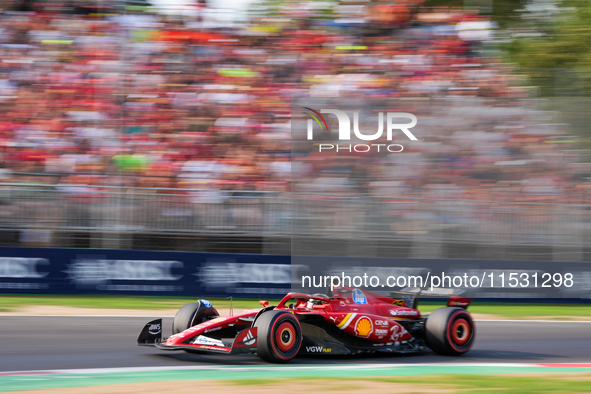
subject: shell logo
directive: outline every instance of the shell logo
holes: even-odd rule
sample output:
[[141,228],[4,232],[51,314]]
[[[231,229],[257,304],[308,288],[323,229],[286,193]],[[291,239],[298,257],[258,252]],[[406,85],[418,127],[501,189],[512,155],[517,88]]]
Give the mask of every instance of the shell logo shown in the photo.
[[361,317],[357,322],[355,329],[357,336],[362,337],[368,337],[371,333],[373,330],[373,326],[371,320],[367,317]]

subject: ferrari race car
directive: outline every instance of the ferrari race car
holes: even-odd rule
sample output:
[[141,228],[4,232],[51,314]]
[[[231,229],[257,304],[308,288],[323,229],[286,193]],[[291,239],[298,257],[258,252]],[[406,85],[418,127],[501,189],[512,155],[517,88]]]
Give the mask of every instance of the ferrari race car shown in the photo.
[[[350,355],[365,353],[402,353],[419,352],[428,348],[441,355],[458,356],[470,351],[475,339],[475,324],[466,309],[472,299],[462,298],[453,289],[436,289],[432,291],[413,289],[392,293],[388,297],[356,288],[342,287],[336,289],[328,295],[320,294],[289,293],[275,306],[269,306],[268,301],[260,301],[263,309],[245,311],[241,314],[222,317],[208,300],[202,300],[184,305],[173,319],[172,336],[162,340],[162,319],[153,320],[145,325],[137,340],[139,345],[155,346],[164,350],[183,350],[188,352],[232,354],[255,353],[265,361],[279,363],[287,362],[299,354]],[[438,308],[431,313],[422,315],[417,309],[419,296],[448,297],[447,307]]]

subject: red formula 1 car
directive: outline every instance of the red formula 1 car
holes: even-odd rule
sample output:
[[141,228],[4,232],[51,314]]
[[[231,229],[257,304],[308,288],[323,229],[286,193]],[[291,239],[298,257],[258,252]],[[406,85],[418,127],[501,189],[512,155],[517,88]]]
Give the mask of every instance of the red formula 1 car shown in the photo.
[[[166,350],[184,350],[188,352],[233,354],[254,353],[268,362],[287,362],[299,354],[315,354],[338,355],[385,352],[390,353],[405,353],[422,351],[429,348],[439,354],[455,356],[466,353],[473,345],[475,337],[475,326],[470,314],[466,310],[471,300],[458,296],[456,292],[449,289],[439,289],[434,292],[417,289],[411,289],[391,294],[392,298],[363,290],[343,287],[334,290],[330,296],[319,294],[289,293],[275,306],[269,306],[267,302],[261,301],[263,308],[259,310],[245,311],[241,314],[222,317],[206,299],[183,306],[176,315],[173,322],[173,335],[162,341],[162,319],[153,320],[145,325],[138,338],[138,345],[149,345]],[[447,307],[439,308],[429,314],[422,315],[417,309],[418,298],[423,296],[448,297]]]

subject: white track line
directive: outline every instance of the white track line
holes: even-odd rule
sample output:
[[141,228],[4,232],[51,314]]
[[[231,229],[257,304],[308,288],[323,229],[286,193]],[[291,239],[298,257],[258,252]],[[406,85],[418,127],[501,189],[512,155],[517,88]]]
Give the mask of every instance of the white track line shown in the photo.
[[[319,368],[324,370],[363,369],[381,369],[398,368],[421,367],[447,367],[451,368],[466,367],[501,367],[516,368],[533,367],[548,368],[540,364],[530,363],[436,363],[399,364],[388,363],[380,364],[361,364],[339,365],[272,366],[266,365],[244,366],[235,366],[231,365],[221,366],[185,366],[173,367],[169,366],[157,367],[133,367],[111,368],[71,369],[56,370],[22,371],[12,371],[0,372],[0,375],[10,375],[42,373],[47,374],[90,374],[113,373],[156,372],[165,371],[190,370],[218,370],[249,371],[266,369],[287,371],[306,370],[318,370]],[[591,364],[591,363],[557,363],[555,364],[576,365],[587,366]]]

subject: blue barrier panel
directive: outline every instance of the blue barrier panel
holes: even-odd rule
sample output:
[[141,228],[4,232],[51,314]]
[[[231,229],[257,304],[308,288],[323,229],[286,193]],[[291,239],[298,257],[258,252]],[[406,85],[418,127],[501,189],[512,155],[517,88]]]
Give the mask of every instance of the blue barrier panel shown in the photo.
[[[482,299],[555,299],[591,299],[591,262],[467,260],[330,257],[238,254],[92,249],[71,249],[0,247],[0,293],[23,294],[90,294],[147,295],[202,297],[225,297],[280,298],[291,290],[312,293],[324,293],[327,289],[325,282],[317,286],[320,280],[334,276],[344,279],[342,284],[363,288],[385,294],[407,286],[466,288],[467,296]],[[360,279],[374,277],[378,287],[369,286]],[[404,283],[398,282],[387,284],[389,279],[404,279]],[[439,275],[441,283],[431,280]],[[422,278],[421,284],[415,283]]]
[[92,249],[63,249],[41,248],[0,247],[0,293],[43,294],[107,294],[217,297],[232,296],[237,297],[282,296],[289,291],[291,277],[290,256],[148,251]]

